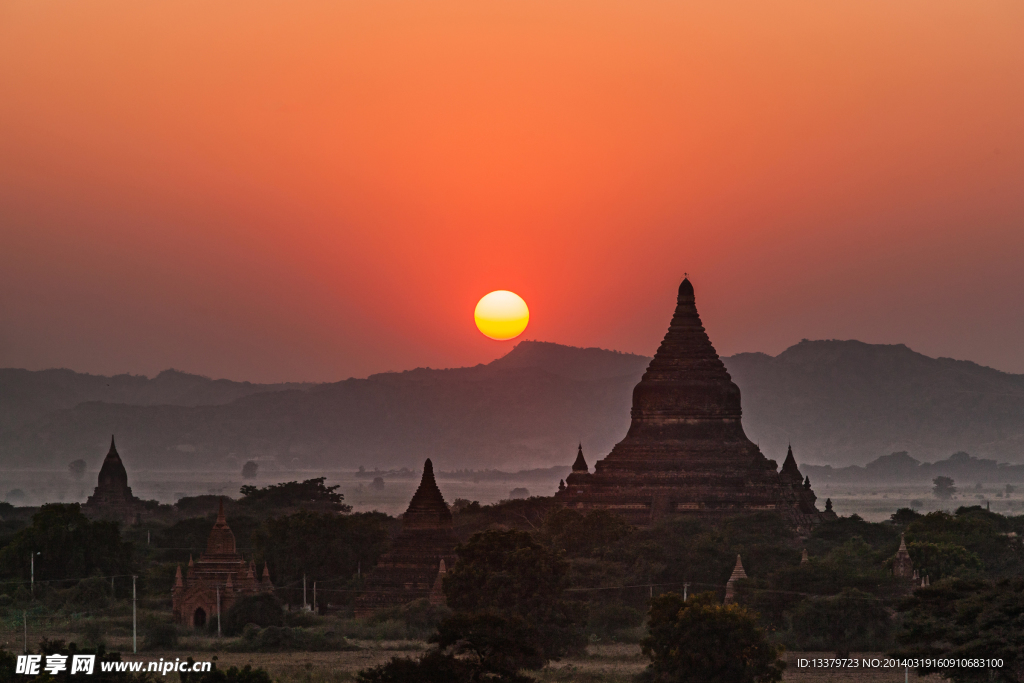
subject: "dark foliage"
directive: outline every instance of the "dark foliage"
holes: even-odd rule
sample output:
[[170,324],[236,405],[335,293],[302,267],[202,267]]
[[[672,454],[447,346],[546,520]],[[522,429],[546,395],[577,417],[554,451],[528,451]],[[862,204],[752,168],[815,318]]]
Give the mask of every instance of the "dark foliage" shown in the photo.
[[430,639],[442,650],[453,647],[459,655],[469,655],[478,671],[490,675],[513,676],[521,669],[541,669],[546,662],[543,644],[539,630],[518,616],[507,618],[491,613],[457,613],[443,621],[439,625],[437,634]]
[[243,597],[235,602],[224,614],[222,628],[225,635],[232,636],[239,635],[247,624],[254,624],[260,627],[277,626],[284,626],[284,611],[277,599],[273,595],[265,593]]
[[901,657],[988,659],[1003,659],[1002,668],[962,667],[944,669],[918,668],[920,675],[937,672],[958,683],[997,681],[1001,683],[1021,683],[1024,679],[1024,628],[1020,625],[1024,614],[1024,578],[1016,577],[995,582],[957,578],[938,582],[929,587],[916,590],[899,608],[903,614],[902,627],[897,636],[898,649],[894,654]]
[[891,618],[882,600],[870,594],[850,587],[835,596],[810,598],[800,602],[793,614],[793,630],[800,640],[801,648],[809,650],[832,650],[845,657],[852,651],[876,650],[890,644],[891,628]]
[[154,622],[145,627],[144,632],[143,649],[152,650],[172,649],[176,647],[178,642],[178,632],[177,628],[174,624],[166,622]]
[[[394,520],[383,513],[374,512],[345,515],[304,511],[289,516],[265,520],[252,534],[253,546],[258,563],[268,562],[274,582],[278,585],[293,584],[300,586],[304,574],[310,587],[312,581],[353,577],[360,566],[364,572],[374,565],[389,544],[389,529]],[[333,593],[330,598],[333,603],[343,603],[350,593]]]
[[289,482],[271,485],[261,488],[251,485],[243,485],[239,491],[244,497],[238,502],[242,505],[283,508],[296,507],[305,507],[310,509],[327,508],[339,512],[351,512],[351,506],[344,503],[344,495],[337,492],[339,485],[325,486],[325,476],[300,482]]
[[76,580],[98,573],[106,575],[131,573],[134,565],[133,545],[122,541],[117,522],[91,521],[82,513],[79,504],[45,504],[32,519],[32,525],[17,532],[6,547],[0,550],[0,572],[3,576],[28,580],[30,576],[29,554],[36,553],[35,568],[35,581]]
[[582,649],[585,644],[582,632],[577,624],[582,621],[579,606],[567,600],[564,593],[568,576],[569,565],[560,555],[541,546],[527,532],[511,531],[488,531],[474,535],[468,542],[457,547],[458,562],[445,578],[444,589],[449,606],[457,612],[475,613],[486,612],[521,618],[535,627],[540,634],[545,659],[557,658]]
[[643,640],[643,651],[652,661],[642,676],[642,680],[661,683],[776,683],[781,680],[785,663],[778,658],[782,648],[769,644],[765,633],[758,625],[756,615],[735,604],[721,605],[713,592],[693,596],[686,602],[677,593],[669,593],[652,599],[649,617],[649,636]]

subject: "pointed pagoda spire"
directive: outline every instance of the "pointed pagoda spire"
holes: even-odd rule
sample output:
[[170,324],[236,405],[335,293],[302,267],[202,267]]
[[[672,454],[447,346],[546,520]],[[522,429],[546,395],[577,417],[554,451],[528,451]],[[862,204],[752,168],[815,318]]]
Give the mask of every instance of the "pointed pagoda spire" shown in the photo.
[[795,484],[798,485],[802,483],[803,478],[799,470],[794,458],[791,445],[790,445],[782,468],[779,474],[779,478],[785,483]]
[[421,482],[415,493],[403,518],[403,528],[450,528],[452,524],[452,515],[436,483],[430,458],[425,461]]
[[810,484],[809,476],[805,477],[803,487],[804,485],[804,489],[809,490],[811,487],[811,482]]
[[572,467],[572,472],[588,472],[589,469],[583,455],[582,446],[581,442],[580,442],[576,459]]
[[114,435],[112,435],[110,448],[104,460],[99,473],[98,480],[98,486],[102,489],[109,489],[126,490],[128,486],[128,480],[126,471],[115,445]]
[[740,554],[738,554],[734,568],[729,580],[731,582],[736,580],[748,578],[743,567]]
[[224,511],[224,498],[222,495],[219,500],[219,506],[217,518],[215,524],[216,527],[227,527],[226,519]]
[[179,563],[176,570],[174,589],[178,589],[183,588],[183,580],[182,571]]
[[748,578],[743,568],[740,555],[738,553],[736,563],[726,586],[726,590],[724,602],[726,604],[733,602],[735,595],[735,588],[734,583],[735,581]]
[[262,589],[268,589],[272,590],[272,586],[268,564],[265,562],[262,575],[261,584]]
[[892,570],[894,576],[901,578],[916,578],[917,574],[913,567],[913,563],[906,546],[904,535],[901,532],[901,542],[898,551],[893,559]]
[[207,544],[206,553],[210,555],[222,555],[229,554],[234,555],[236,552],[236,543],[234,535],[227,523],[224,511],[224,499],[222,495],[219,502],[219,508],[217,518],[208,538]]
[[249,567],[248,565],[246,579],[255,579],[255,569],[254,560],[250,560]]
[[565,484],[564,479],[560,479],[560,481],[558,487],[558,491],[564,491],[566,487]]

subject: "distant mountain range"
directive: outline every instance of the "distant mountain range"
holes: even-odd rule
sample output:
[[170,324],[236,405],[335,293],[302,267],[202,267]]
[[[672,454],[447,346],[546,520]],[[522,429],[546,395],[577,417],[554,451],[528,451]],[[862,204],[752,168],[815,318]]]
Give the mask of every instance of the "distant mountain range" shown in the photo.
[[[427,456],[442,470],[495,468],[508,471],[571,464],[580,440],[589,464],[606,454],[628,429],[632,390],[650,358],[600,349],[583,349],[542,342],[520,342],[507,356],[477,367],[440,370],[424,368],[332,383],[262,385],[214,380],[169,370],[152,379],[138,376],[97,377],[65,371],[0,370],[0,467],[62,467],[75,458],[85,458],[94,472],[105,454],[111,433],[116,433],[119,450],[129,469],[235,468],[251,458],[260,461],[262,470],[302,468],[419,468]],[[742,392],[745,430],[767,456],[781,462],[790,441],[799,463],[839,466],[865,463],[898,450],[920,460],[937,460],[961,451],[980,457],[1016,463],[1024,461],[1024,375],[1012,375],[964,361],[928,358],[901,345],[871,345],[855,341],[803,341],[775,357],[754,352],[723,359]]]

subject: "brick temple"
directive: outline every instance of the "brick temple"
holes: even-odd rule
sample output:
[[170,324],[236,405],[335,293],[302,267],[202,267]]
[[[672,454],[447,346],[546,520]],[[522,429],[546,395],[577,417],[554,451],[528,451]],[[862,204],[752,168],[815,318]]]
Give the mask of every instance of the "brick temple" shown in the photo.
[[630,427],[626,436],[590,472],[580,449],[570,474],[555,498],[567,506],[582,510],[600,508],[614,510],[633,524],[647,525],[668,514],[716,516],[773,510],[784,515],[794,526],[805,528],[836,514],[817,510],[809,479],[802,477],[790,449],[781,472],[746,436],[742,427],[740,392],[711,343],[696,309],[693,285],[685,278],[679,288],[675,313],[660,347],[634,391]]
[[454,533],[452,515],[435,481],[431,459],[426,459],[421,481],[402,519],[402,530],[394,540],[390,551],[381,556],[376,565],[366,578],[363,593],[356,599],[355,612],[356,617],[367,616],[382,609],[403,605],[421,598],[429,598],[432,604],[444,604],[444,596],[440,589],[440,581],[447,569],[451,568],[456,560],[454,549],[458,541]]
[[143,501],[134,496],[128,484],[127,472],[116,448],[113,434],[110,447],[99,472],[98,483],[93,493],[82,506],[83,513],[92,518],[117,520],[129,524],[138,522],[145,509]]
[[237,551],[235,538],[226,521],[222,498],[217,518],[208,538],[206,549],[197,562],[190,559],[186,574],[183,578],[180,564],[177,569],[172,594],[173,617],[176,622],[193,628],[203,627],[217,618],[218,608],[221,616],[240,598],[265,592],[273,592],[268,569],[265,563],[261,580],[257,576],[254,561],[247,563]]

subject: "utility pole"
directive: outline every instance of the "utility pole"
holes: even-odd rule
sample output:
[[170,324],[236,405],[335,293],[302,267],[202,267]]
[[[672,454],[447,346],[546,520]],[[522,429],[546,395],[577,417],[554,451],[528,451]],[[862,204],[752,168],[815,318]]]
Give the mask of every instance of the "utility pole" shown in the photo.
[[136,576],[132,575],[133,583],[133,654],[137,654],[137,613]]
[[27,611],[23,610],[23,616],[24,638],[24,652],[26,653],[28,652],[27,641]]
[[304,572],[303,579],[303,609],[306,609],[308,605],[307,601],[306,582],[306,576]]
[[34,552],[30,554],[30,574],[31,588],[30,590],[32,598],[34,599],[34,556],[40,553]]
[[216,589],[217,603],[217,614],[218,638],[222,637],[221,636],[221,602],[220,597],[219,584]]
[[689,583],[684,583],[684,602],[688,601],[687,600],[688,590]]

